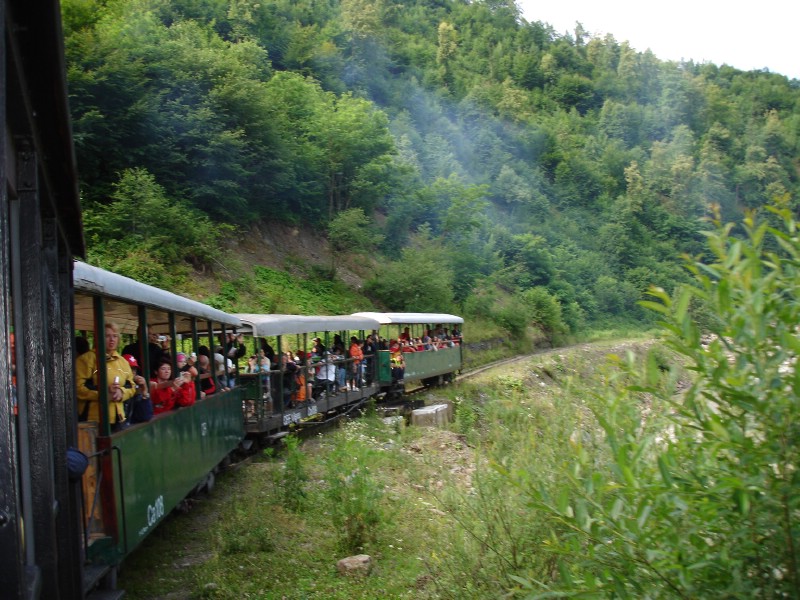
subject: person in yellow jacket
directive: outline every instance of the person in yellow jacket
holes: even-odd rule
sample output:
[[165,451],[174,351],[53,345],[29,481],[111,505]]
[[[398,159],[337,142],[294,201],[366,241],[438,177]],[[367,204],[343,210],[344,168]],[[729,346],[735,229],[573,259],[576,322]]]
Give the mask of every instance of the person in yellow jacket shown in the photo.
[[[113,430],[124,428],[127,424],[123,403],[137,392],[129,362],[117,352],[120,339],[118,325],[110,322],[105,324],[106,363],[109,409],[109,417]],[[76,359],[76,381],[80,415],[87,420],[100,421],[100,410],[98,386],[97,359],[97,352],[87,352]]]

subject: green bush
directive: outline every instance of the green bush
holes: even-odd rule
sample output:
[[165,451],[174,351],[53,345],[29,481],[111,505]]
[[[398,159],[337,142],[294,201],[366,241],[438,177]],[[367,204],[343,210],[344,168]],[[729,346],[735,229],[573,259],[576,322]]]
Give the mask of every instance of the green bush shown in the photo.
[[326,480],[328,484],[325,494],[334,525],[338,528],[342,550],[349,552],[361,552],[370,544],[376,542],[383,517],[382,501],[383,495],[382,487],[373,473],[369,465],[374,462],[369,459],[370,450],[357,440],[343,439],[328,455],[325,462]]
[[305,485],[308,478],[305,463],[305,457],[300,448],[300,440],[294,435],[285,436],[286,454],[284,467],[280,475],[280,486],[282,503],[287,510],[298,511],[303,507],[306,497]]
[[[679,354],[693,376],[686,390],[675,389],[675,372],[667,367],[663,355],[652,354],[644,364],[620,358],[620,369],[594,404],[595,426],[588,425],[571,438],[573,457],[567,476],[558,490],[545,492],[529,477],[514,477],[528,491],[533,506],[564,534],[548,543],[561,564],[554,584],[518,579],[529,590],[544,590],[540,596],[586,595],[622,598],[707,598],[798,597],[800,577],[796,547],[800,541],[800,375],[795,364],[800,347],[797,328],[800,317],[800,240],[795,219],[787,205],[771,208],[783,225],[773,229],[749,217],[744,221],[745,240],[731,236],[732,226],[716,223],[718,231],[708,236],[711,261],[687,263],[695,282],[670,296],[662,290],[651,291],[656,301],[644,303],[663,317],[667,346]],[[696,298],[716,317],[703,320],[712,330],[702,330],[689,307]]]

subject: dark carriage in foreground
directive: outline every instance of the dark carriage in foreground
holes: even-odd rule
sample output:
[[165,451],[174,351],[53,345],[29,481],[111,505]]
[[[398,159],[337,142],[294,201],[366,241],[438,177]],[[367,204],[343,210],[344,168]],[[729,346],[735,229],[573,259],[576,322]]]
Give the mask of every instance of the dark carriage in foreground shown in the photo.
[[0,29],[4,35],[0,65],[0,102],[2,138],[0,145],[0,385],[0,587],[2,598],[78,598],[82,596],[79,483],[68,478],[67,450],[76,440],[72,369],[71,291],[73,257],[85,254],[67,91],[60,9],[58,1],[5,0],[0,6]]

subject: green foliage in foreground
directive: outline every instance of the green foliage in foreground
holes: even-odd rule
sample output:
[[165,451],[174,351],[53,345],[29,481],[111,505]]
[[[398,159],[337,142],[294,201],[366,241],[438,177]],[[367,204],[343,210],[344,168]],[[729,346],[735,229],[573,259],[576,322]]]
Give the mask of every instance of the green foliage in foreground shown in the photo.
[[[611,384],[592,407],[595,419],[576,430],[571,438],[572,459],[563,473],[567,484],[551,491],[530,473],[505,471],[530,498],[531,506],[551,522],[551,548],[559,560],[559,576],[551,586],[519,578],[530,589],[543,588],[571,595],[596,594],[619,598],[778,597],[797,598],[800,582],[797,546],[800,541],[800,476],[796,467],[800,464],[800,380],[797,369],[800,268],[800,237],[790,209],[780,206],[771,208],[781,225],[774,228],[750,218],[745,220],[746,240],[733,239],[729,224],[708,237],[713,261],[687,265],[696,281],[671,297],[659,289],[649,306],[663,315],[667,345],[681,356],[694,376],[687,390],[678,391],[658,355],[651,354],[645,367],[623,358]],[[710,332],[702,332],[689,309],[692,298],[698,298],[716,318]]]

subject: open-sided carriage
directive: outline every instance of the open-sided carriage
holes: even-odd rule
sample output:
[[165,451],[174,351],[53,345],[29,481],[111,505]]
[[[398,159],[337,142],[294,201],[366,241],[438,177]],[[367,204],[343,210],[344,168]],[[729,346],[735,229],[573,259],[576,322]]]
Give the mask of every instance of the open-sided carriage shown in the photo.
[[[379,388],[370,371],[374,366],[375,356],[365,356],[360,368],[358,385],[354,388],[342,384],[341,373],[349,375],[354,366],[354,360],[346,353],[348,340],[353,336],[362,340],[380,325],[374,318],[359,316],[311,316],[268,314],[236,314],[242,323],[238,330],[248,337],[254,356],[268,344],[274,353],[269,373],[239,374],[239,382],[245,390],[245,421],[249,437],[268,444],[270,437],[280,436],[287,428],[311,420],[326,420],[350,411],[378,392]],[[317,379],[318,372],[328,361],[337,370],[337,378],[332,385],[313,384],[302,401],[292,400],[292,393],[297,384],[292,380],[296,368],[303,369],[306,385]],[[318,337],[327,350],[324,356],[312,356],[310,351],[314,337]],[[345,346],[343,354],[333,353],[334,339],[338,335]]]
[[460,328],[463,323],[463,318],[455,315],[440,313],[400,313],[360,312],[353,315],[375,319],[380,325],[376,333],[390,345],[406,336],[412,341],[413,351],[402,352],[404,365],[403,382],[398,382],[392,375],[391,350],[387,348],[379,350],[376,363],[377,367],[377,378],[383,393],[394,399],[401,397],[408,383],[419,381],[424,386],[434,386],[453,381],[456,375],[461,369],[463,357],[462,338]]

